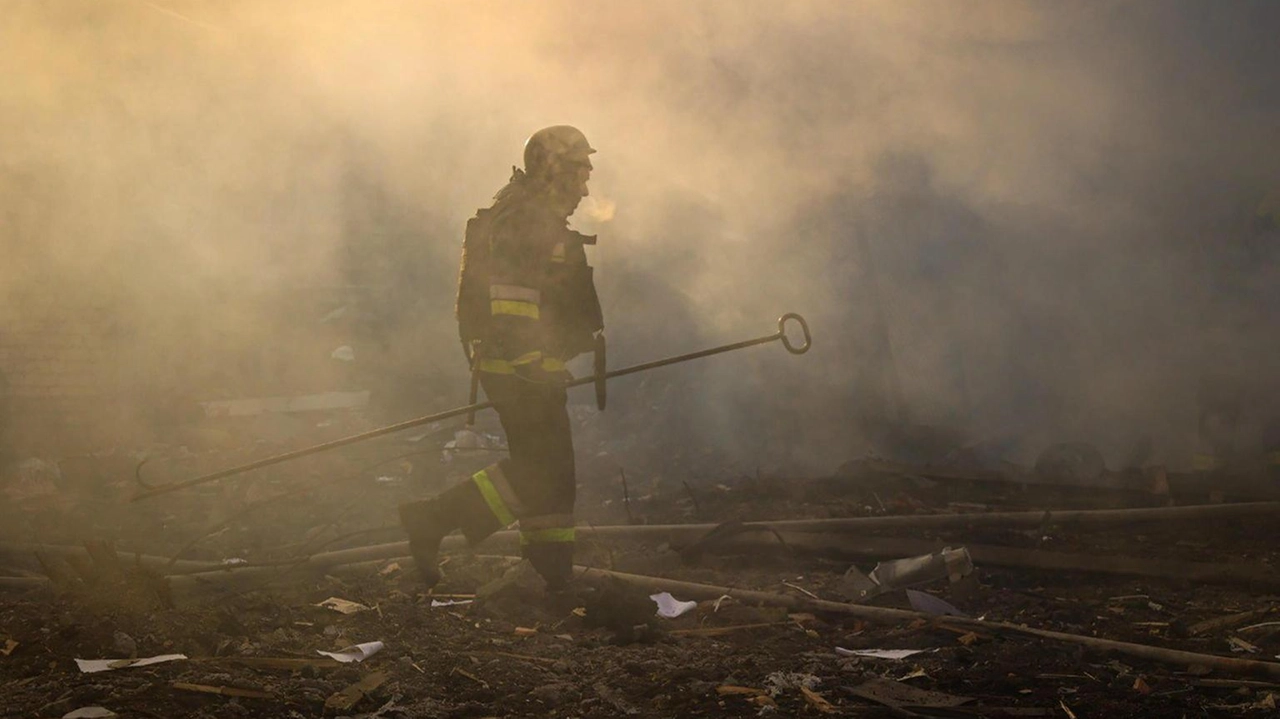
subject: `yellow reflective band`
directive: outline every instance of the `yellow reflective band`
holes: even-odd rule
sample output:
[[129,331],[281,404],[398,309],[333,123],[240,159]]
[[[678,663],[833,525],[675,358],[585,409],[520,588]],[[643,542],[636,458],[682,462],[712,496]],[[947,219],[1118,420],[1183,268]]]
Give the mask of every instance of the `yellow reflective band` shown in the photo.
[[522,316],[537,320],[540,316],[539,308],[537,304],[518,300],[496,300],[491,300],[491,314],[495,316],[502,315]]
[[1218,464],[1217,458],[1211,455],[1203,454],[1195,454],[1192,459],[1192,465],[1193,469],[1203,471],[1212,470],[1217,468]]
[[575,528],[569,527],[567,528],[557,528],[520,531],[520,541],[522,545],[558,543],[570,543],[575,541]]
[[523,354],[511,361],[510,364],[514,366],[529,364],[536,362],[542,358],[542,352],[537,350]]
[[505,526],[509,526],[516,521],[514,516],[500,496],[485,470],[479,470],[472,478],[490,509],[498,520]]
[[520,356],[513,360],[507,360],[487,358],[480,358],[478,366],[479,371],[494,374],[503,374],[508,375],[516,373],[518,367],[534,364],[541,360],[541,367],[544,371],[551,372],[565,371],[566,367],[565,363],[561,360],[553,358],[543,358],[541,351],[533,351]]
[[557,243],[553,247],[551,259],[552,262],[563,263],[566,261],[566,249],[564,243]]
[[515,370],[512,364],[506,360],[481,358],[478,367],[480,371],[493,374],[514,374]]
[[[487,466],[484,470],[490,482],[509,510],[511,514],[518,517],[525,513],[523,505],[506,478],[502,468],[502,463]],[[572,519],[567,523],[572,525]]]
[[490,296],[491,300],[515,300],[537,304],[540,302],[540,291],[536,289],[513,285],[506,285],[496,284],[490,286]]

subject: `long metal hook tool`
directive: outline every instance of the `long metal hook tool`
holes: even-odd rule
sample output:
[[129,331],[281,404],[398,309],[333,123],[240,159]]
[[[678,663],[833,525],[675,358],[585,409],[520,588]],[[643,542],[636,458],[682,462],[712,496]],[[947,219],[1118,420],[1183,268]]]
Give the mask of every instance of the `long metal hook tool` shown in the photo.
[[[494,407],[494,402],[485,401],[406,421],[304,448],[287,452],[190,479],[147,488],[132,497],[130,501],[137,501],[208,483],[231,476],[408,429]],[[566,383],[566,387],[576,387],[713,355],[777,341],[781,342],[788,352],[798,355],[807,352],[811,345],[810,329],[804,318],[797,313],[787,313],[778,318],[778,332],[766,336],[636,365],[607,372],[602,376],[583,377]],[[786,333],[788,321],[794,321],[799,325],[803,338],[802,344],[794,344]]]

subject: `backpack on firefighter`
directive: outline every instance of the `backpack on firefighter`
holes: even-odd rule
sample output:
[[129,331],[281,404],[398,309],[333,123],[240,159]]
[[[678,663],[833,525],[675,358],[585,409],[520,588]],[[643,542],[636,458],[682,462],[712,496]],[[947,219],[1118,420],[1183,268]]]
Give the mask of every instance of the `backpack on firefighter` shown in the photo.
[[[565,360],[584,352],[599,350],[598,334],[603,328],[603,318],[599,299],[594,286],[592,269],[586,262],[582,246],[595,244],[596,238],[566,229],[563,243],[558,244],[550,260],[565,291],[557,298],[555,314],[564,325],[559,350]],[[475,365],[476,354],[483,343],[490,339],[492,319],[490,297],[492,234],[495,219],[502,211],[503,198],[494,207],[479,209],[476,215],[468,221],[464,237],[456,303],[459,337],[469,364]]]

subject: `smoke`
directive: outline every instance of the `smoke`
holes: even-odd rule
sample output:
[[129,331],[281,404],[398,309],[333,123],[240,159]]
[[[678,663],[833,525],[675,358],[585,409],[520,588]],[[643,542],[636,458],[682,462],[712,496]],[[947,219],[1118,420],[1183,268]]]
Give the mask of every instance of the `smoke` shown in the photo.
[[[1025,451],[1068,438],[1099,442],[1114,457],[1139,434],[1155,435],[1161,460],[1183,456],[1194,438],[1196,386],[1208,363],[1240,358],[1229,374],[1273,375],[1261,358],[1275,349],[1277,244],[1241,249],[1252,207],[1279,178],[1276,7],[1266,3],[1133,2],[1104,4],[869,2],[427,3],[420,2],[8,1],[0,34],[0,195],[7,260],[0,278],[15,303],[53,287],[76,302],[112,308],[112,340],[122,346],[117,384],[138,424],[159,423],[155,408],[221,397],[372,387],[387,420],[462,401],[466,385],[450,309],[464,221],[504,182],[532,130],[561,122],[580,126],[598,149],[591,196],[574,223],[601,240],[593,255],[616,365],[769,333],[779,313],[801,311],[814,325],[814,352],[797,359],[768,347],[618,384],[608,422],[618,432],[652,431],[661,442],[720,447],[738,462],[827,470],[901,422],[947,427],[970,441],[1017,434]],[[329,358],[339,344],[355,348],[354,370]]]

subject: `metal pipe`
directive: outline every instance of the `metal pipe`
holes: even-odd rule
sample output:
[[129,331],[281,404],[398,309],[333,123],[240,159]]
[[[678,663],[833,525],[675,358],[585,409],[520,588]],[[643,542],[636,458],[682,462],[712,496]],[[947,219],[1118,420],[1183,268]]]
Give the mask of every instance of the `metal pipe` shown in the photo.
[[[215,481],[220,479],[317,453],[330,450],[412,428],[494,407],[493,401],[485,401],[425,416],[304,448],[294,450],[186,480],[149,488],[134,495],[130,501],[134,502]],[[787,313],[778,319],[778,331],[771,335],[632,366],[608,372],[604,378],[610,379],[669,365],[780,340],[788,352],[799,355],[807,352],[811,345],[810,330],[804,318],[795,313]],[[794,345],[786,335],[786,323],[789,319],[799,323],[803,336],[803,344]],[[566,382],[566,387],[571,388],[597,382],[595,375]]]

